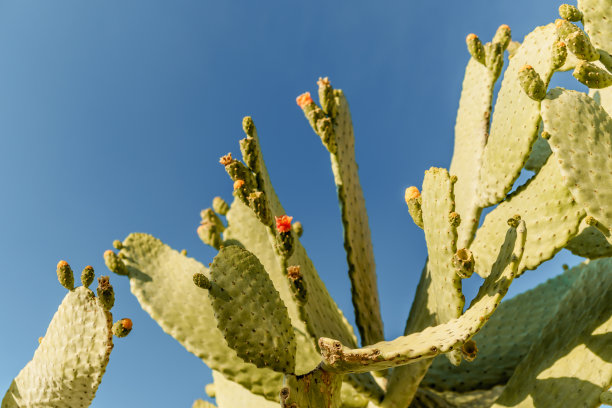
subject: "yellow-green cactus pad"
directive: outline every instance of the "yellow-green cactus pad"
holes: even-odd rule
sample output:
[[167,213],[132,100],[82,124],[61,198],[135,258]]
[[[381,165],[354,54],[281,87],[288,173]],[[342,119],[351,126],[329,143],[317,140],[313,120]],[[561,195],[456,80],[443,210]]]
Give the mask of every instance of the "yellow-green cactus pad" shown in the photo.
[[445,358],[436,357],[421,385],[440,391],[452,391],[461,393],[476,390],[484,390],[507,383],[516,367],[528,352],[531,346],[538,337],[542,328],[554,314],[559,305],[560,301],[583,270],[584,265],[579,265],[532,289],[502,303],[483,328],[473,338],[478,347],[478,355],[474,361],[457,367],[450,364]]
[[316,370],[302,376],[288,376],[286,385],[280,393],[281,408],[308,407],[341,408],[341,398],[342,374],[334,373],[318,368]]
[[587,224],[585,219],[583,219],[580,225],[579,233],[572,239],[568,243],[565,248],[569,250],[575,255],[591,259],[593,259],[612,256],[612,245],[607,240],[605,236],[595,227]]
[[113,345],[112,338],[112,315],[102,307],[92,291],[84,287],[78,287],[67,294],[53,318],[32,360],[21,371],[13,381],[1,404],[1,408],[34,407],[53,407],[64,408],[87,407],[91,404],[106,368]]
[[561,300],[556,313],[542,329],[539,337],[517,368],[494,407],[597,407],[600,403],[600,394],[612,385],[612,347],[610,347],[610,334],[612,330],[612,317],[610,311],[610,301],[612,297],[612,259],[608,258],[589,262],[583,270],[580,276]]
[[612,53],[612,27],[610,23],[610,18],[612,7],[612,0],[578,0],[578,6],[583,14],[583,21],[585,30],[594,46],[605,50]]
[[[453,183],[446,169],[432,168],[425,172],[422,195],[422,204],[424,231],[429,255],[428,265],[435,304],[436,325],[442,324],[459,317],[463,311],[465,299],[462,293],[461,279],[453,267],[452,260],[456,252],[457,228],[450,222],[449,217],[454,211]],[[453,364],[459,364],[461,360],[461,355],[455,351],[447,355]]]
[[497,250],[503,241],[507,227],[507,220],[518,213],[526,223],[528,232],[526,247],[519,269],[519,275],[526,269],[534,269],[543,262],[551,258],[561,249],[577,234],[580,221],[584,216],[584,211],[574,200],[571,194],[565,185],[557,164],[551,156],[537,174],[524,185],[520,187],[486,216],[482,226],[478,229],[475,239],[470,248],[474,254],[475,260],[475,271],[482,277],[486,277],[497,257]]
[[543,128],[542,124],[540,121],[539,134],[540,134],[533,145],[532,150],[527,161],[524,166],[526,170],[529,170],[537,173],[547,160],[552,153],[552,151],[546,139],[544,139],[541,135]]
[[455,188],[456,211],[462,216],[462,221],[458,228],[458,244],[459,248],[468,247],[474,235],[480,216],[481,208],[478,204],[479,171],[488,135],[494,85],[495,81],[486,67],[471,57],[466,68],[455,126],[455,142],[453,155],[450,168],[450,173],[458,177]]
[[[237,408],[241,407],[248,408],[278,408],[279,404],[276,402],[269,401],[261,396],[252,393],[241,385],[229,380],[220,373],[213,370],[213,376],[215,387],[215,398],[218,408]],[[281,387],[279,387],[277,391],[277,398]]]
[[219,329],[222,331],[229,346],[234,349],[241,358],[261,368],[268,367],[282,373],[294,373],[295,365],[296,339],[286,308],[263,266],[253,254],[238,246],[232,245],[221,249],[210,267],[211,286],[208,291]]
[[454,408],[458,407],[477,408],[490,408],[491,406],[503,391],[503,386],[497,386],[491,389],[462,392],[444,391],[438,391],[430,388],[424,387],[422,389],[425,393],[436,396],[442,400],[443,404],[433,405],[436,407],[443,407]]
[[551,50],[552,44],[558,40],[554,24],[550,24],[542,27],[538,27],[526,37],[509,64],[504,76],[493,115],[490,134],[485,150],[479,176],[479,200],[482,207],[495,204],[502,200],[512,187],[526,161],[537,136],[538,124],[540,120],[540,102],[532,99],[523,91],[519,79],[519,70],[526,65],[532,66],[547,86],[554,69]]
[[[580,205],[592,216],[609,230],[612,226],[612,157],[612,120],[605,110],[589,96],[579,92],[557,88],[551,90],[542,104],[542,113],[545,129],[550,135],[549,141],[555,160],[558,164],[566,186]],[[608,232],[608,241],[612,242]]]
[[325,369],[336,372],[356,372],[378,370],[407,364],[432,357],[456,349],[478,332],[492,314],[507,291],[510,284],[516,275],[525,244],[526,229],[524,221],[520,221],[518,228],[511,227],[508,231],[496,262],[469,309],[459,318],[440,325],[428,328],[418,333],[400,337],[392,341],[379,343],[359,349],[350,349],[336,340],[323,338],[319,340]]
[[142,308],[169,334],[181,343],[186,349],[200,358],[211,368],[218,371],[257,394],[262,395],[269,399],[278,399],[278,392],[282,383],[282,374],[267,368],[258,369],[254,364],[244,362],[228,345],[217,326],[213,310],[205,290],[198,288],[193,281],[193,274],[202,273],[210,277],[209,272],[204,266],[192,258],[187,257],[172,249],[157,239],[147,234],[135,233],[128,236],[121,251],[128,273],[132,293],[137,297]]

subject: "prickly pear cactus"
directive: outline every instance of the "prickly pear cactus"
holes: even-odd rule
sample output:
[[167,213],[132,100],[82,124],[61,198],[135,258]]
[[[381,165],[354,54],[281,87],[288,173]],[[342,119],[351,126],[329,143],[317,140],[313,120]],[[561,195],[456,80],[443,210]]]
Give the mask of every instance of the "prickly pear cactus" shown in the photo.
[[[301,408],[380,407],[477,407],[596,406],[610,397],[606,391],[612,384],[612,360],[610,307],[612,282],[612,61],[612,0],[580,0],[578,6],[561,5],[558,20],[534,29],[522,42],[512,41],[510,27],[502,24],[491,41],[483,43],[475,33],[467,36],[468,61],[455,128],[455,148],[450,169],[432,168],[426,172],[421,189],[413,185],[406,190],[407,209],[416,226],[423,229],[428,253],[403,337],[384,339],[369,223],[355,161],[355,137],[347,97],[326,78],[318,79],[318,104],[307,91],[296,102],[329,154],[338,196],[353,303],[361,344],[319,277],[299,238],[304,227],[285,212],[266,168],[255,123],[249,116],[242,121],[245,137],[239,143],[241,158],[228,154],[219,159],[232,182],[234,200],[230,205],[216,196],[211,207],[202,211],[197,233],[203,242],[219,251],[208,267],[146,234],[131,234],[103,256],[110,270],[129,279],[133,294],[162,328],[214,370],[214,383],[206,387],[220,408],[241,406]],[[501,302],[514,279],[548,260],[564,247],[588,259],[556,278],[513,299]],[[71,291],[69,304],[95,302],[107,337],[111,326],[104,305],[112,303],[109,294],[101,293],[97,304],[83,287],[73,291],[71,277],[60,274],[60,282]],[[555,72],[570,70],[578,81],[591,89],[588,93],[548,87]],[[461,284],[475,272],[484,279],[476,297],[467,308]],[[535,173],[525,184],[513,188],[522,170]],[[493,107],[493,89],[501,76],[501,89]],[[8,399],[25,398],[12,385]],[[32,377],[27,367],[14,384]],[[213,404],[198,399],[193,407],[207,407]],[[114,332],[122,334],[127,327],[119,323]],[[486,207],[493,207],[484,218],[480,215]],[[504,73],[505,53],[511,58]]]

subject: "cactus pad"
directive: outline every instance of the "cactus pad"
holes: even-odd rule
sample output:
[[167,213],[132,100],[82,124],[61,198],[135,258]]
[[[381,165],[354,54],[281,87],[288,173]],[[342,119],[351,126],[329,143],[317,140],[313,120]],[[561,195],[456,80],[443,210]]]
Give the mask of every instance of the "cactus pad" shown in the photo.
[[548,143],[541,135],[543,128],[542,122],[540,122],[539,131],[539,135],[534,144],[531,152],[524,166],[526,170],[532,171],[537,173],[545,163],[552,152]]
[[612,256],[612,246],[603,234],[595,227],[587,224],[584,218],[581,223],[579,233],[574,238],[570,240],[566,246],[566,249],[570,250],[575,255],[591,259],[593,259]]
[[211,287],[208,291],[219,329],[222,331],[229,346],[234,349],[241,358],[260,367],[269,367],[279,372],[294,373],[295,363],[296,342],[292,326],[285,306],[263,266],[255,256],[243,248],[233,245],[221,249],[210,267]]
[[[276,402],[269,401],[262,397],[254,394],[239,384],[236,383],[229,380],[217,371],[213,371],[213,376],[215,388],[215,399],[219,408],[236,408],[240,407],[251,408],[278,408],[279,404]],[[277,393],[277,400],[278,398],[278,391]]]
[[79,287],[69,292],[59,307],[31,361],[25,366],[13,381],[1,404],[1,408],[34,407],[51,406],[61,408],[87,407],[91,404],[106,368],[113,345],[112,338],[112,315],[102,307],[92,291],[84,287]]

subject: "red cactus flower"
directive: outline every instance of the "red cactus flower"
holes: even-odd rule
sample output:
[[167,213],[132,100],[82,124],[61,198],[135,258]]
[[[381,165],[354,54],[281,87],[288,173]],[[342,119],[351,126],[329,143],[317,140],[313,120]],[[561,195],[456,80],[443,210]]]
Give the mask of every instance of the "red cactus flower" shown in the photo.
[[280,217],[275,217],[277,231],[280,233],[287,232],[291,230],[291,224],[293,217],[285,215],[284,215]]

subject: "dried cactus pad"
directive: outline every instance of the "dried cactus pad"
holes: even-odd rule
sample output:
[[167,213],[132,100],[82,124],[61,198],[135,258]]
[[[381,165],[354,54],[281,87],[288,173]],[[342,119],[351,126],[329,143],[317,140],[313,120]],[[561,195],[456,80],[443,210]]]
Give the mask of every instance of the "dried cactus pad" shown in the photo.
[[[555,88],[549,92],[542,104],[542,116],[546,130],[550,135],[549,142],[554,154],[555,161],[557,161],[566,186],[576,200],[587,212],[609,230],[612,226],[612,160],[610,156],[612,151],[612,120],[605,110],[590,97],[580,92]],[[608,241],[612,242],[609,236]]]
[[112,315],[103,308],[90,289],[79,287],[69,292],[59,307],[31,361],[27,364],[13,381],[1,404],[1,408],[32,407],[57,407],[62,408],[87,407],[91,404],[106,368],[113,345],[112,340]]
[[221,249],[212,264],[210,269],[212,286],[208,291],[219,329],[222,331],[229,346],[233,348],[241,358],[260,367],[268,367],[282,373],[294,373],[295,366],[296,341],[291,323],[285,306],[263,266],[253,254],[238,246],[229,246]]

